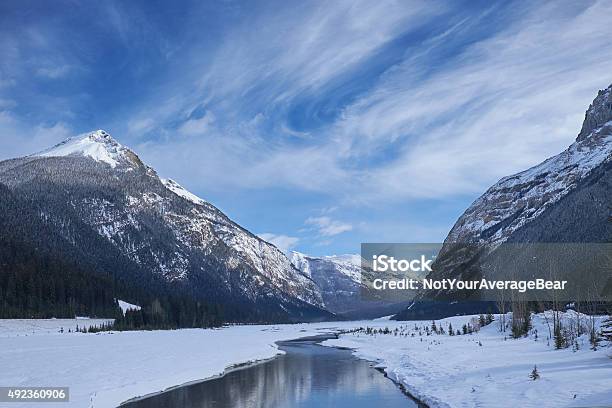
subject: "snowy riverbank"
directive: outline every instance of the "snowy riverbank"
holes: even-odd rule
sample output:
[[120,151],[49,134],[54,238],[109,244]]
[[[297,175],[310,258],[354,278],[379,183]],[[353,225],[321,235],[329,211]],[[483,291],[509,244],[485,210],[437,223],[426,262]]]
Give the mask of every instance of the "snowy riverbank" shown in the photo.
[[[61,406],[79,407],[111,408],[130,398],[156,392],[174,386],[220,374],[229,366],[270,358],[279,353],[275,342],[328,332],[331,326],[351,327],[354,323],[332,323],[261,326],[233,326],[221,329],[189,329],[170,331],[152,331],[99,333],[95,334],[67,333],[68,328],[82,327],[91,323],[99,325],[100,321],[58,319],[54,320],[0,320],[0,383],[4,386],[70,386],[70,403]],[[39,406],[43,407],[49,404],[24,404],[10,403],[12,408]],[[64,333],[58,331],[63,327]]]
[[[4,386],[70,386],[69,407],[111,408],[128,399],[218,375],[230,366],[274,357],[279,351],[274,342],[341,330],[349,330],[360,327],[389,328],[391,334],[346,333],[323,344],[353,348],[357,356],[378,362],[392,379],[403,384],[410,393],[433,407],[512,406],[536,407],[599,406],[612,404],[612,369],[611,348],[602,347],[597,351],[590,350],[587,336],[579,338],[579,350],[567,349],[555,350],[553,341],[547,341],[548,329],[541,315],[536,315],[532,321],[539,334],[536,342],[533,333],[527,338],[505,340],[496,322],[484,327],[478,333],[457,336],[425,334],[424,328],[432,322],[398,322],[386,320],[289,325],[253,326],[233,326],[220,329],[191,329],[168,331],[99,333],[95,334],[67,333],[67,329],[101,323],[91,320],[0,320],[0,383]],[[447,330],[449,322],[458,330],[469,320],[470,316],[445,319],[435,323]],[[542,378],[534,382],[527,377],[536,364]],[[11,407],[45,406],[48,404],[22,404],[10,403]],[[414,328],[415,324],[421,328],[422,336]]]
[[[369,335],[362,332],[345,334],[336,339],[325,341],[325,345],[353,348],[357,356],[377,362],[384,368],[389,377],[404,385],[411,394],[433,407],[515,407],[567,407],[612,406],[612,348],[601,347],[596,351],[590,350],[587,334],[578,339],[579,349],[570,348],[555,351],[553,340],[547,341],[548,329],[542,314],[533,316],[533,327],[539,332],[537,341],[533,330],[529,337],[518,339],[503,338],[510,333],[500,333],[496,322],[484,327],[480,332],[466,335],[452,336],[446,334],[426,336],[424,328],[420,337],[414,326],[429,326],[432,322],[371,322],[368,326],[377,328],[388,327],[392,332],[388,334]],[[435,322],[447,332],[449,323],[456,329],[461,329],[463,324],[469,321],[471,317],[453,317]],[[534,381],[528,377],[535,364],[542,378]],[[405,336],[393,334],[394,328],[404,332]]]

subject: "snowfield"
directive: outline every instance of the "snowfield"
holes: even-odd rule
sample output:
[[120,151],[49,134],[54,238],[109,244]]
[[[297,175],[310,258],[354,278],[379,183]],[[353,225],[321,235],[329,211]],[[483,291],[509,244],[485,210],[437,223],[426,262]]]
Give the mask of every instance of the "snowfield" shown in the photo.
[[[409,392],[433,407],[482,407],[519,406],[523,407],[612,406],[612,348],[602,346],[596,351],[590,350],[586,335],[579,339],[580,350],[555,350],[552,341],[547,345],[548,329],[541,314],[532,319],[539,335],[536,342],[533,331],[528,338],[505,340],[496,321],[471,335],[452,336],[444,335],[419,336],[414,326],[429,326],[431,322],[399,322],[386,320],[288,325],[253,326],[232,326],[219,329],[189,329],[169,331],[112,332],[94,334],[68,333],[66,329],[101,323],[101,320],[0,320],[0,383],[4,386],[70,386],[70,403],[61,406],[100,408],[114,407],[131,398],[156,392],[170,387],[219,375],[229,366],[275,357],[279,352],[276,341],[363,327],[398,329],[409,335],[348,333],[323,344],[353,348],[356,356],[377,362],[391,378],[404,385]],[[449,321],[456,330],[471,319],[470,315],[437,321],[438,326],[447,329]],[[536,363],[542,378],[534,382],[527,378]],[[10,407],[46,406],[46,404],[24,404],[11,403]]]
[[[188,329],[168,331],[146,331],[91,333],[67,333],[68,328],[74,329],[92,324],[99,325],[104,320],[62,319],[45,320],[0,320],[0,385],[5,386],[70,386],[70,402],[60,406],[102,408],[116,407],[122,402],[131,398],[156,392],[174,386],[214,376],[222,373],[229,366],[273,357],[280,352],[274,342],[334,331],[336,323],[257,326],[232,326],[220,329]],[[10,408],[39,406],[43,408],[49,404],[27,404],[9,403]],[[352,323],[340,323],[345,327],[353,327]],[[58,331],[63,327],[64,333]]]
[[[612,406],[612,349],[602,344],[597,351],[591,350],[587,334],[578,339],[579,348],[576,352],[571,348],[555,350],[553,340],[547,341],[548,328],[542,313],[533,316],[533,329],[539,333],[537,341],[533,330],[527,338],[511,339],[510,332],[500,333],[497,320],[477,333],[455,336],[433,334],[420,336],[414,326],[430,326],[431,322],[412,322],[378,321],[366,323],[371,327],[406,328],[408,337],[391,334],[368,335],[363,333],[350,333],[341,335],[339,339],[326,340],[325,345],[353,348],[356,356],[377,362],[393,380],[404,385],[407,391],[431,407],[596,407]],[[471,316],[460,316],[436,321],[437,325],[447,330],[450,322],[455,330],[460,328],[470,320]],[[534,381],[528,377],[536,364],[541,378]],[[575,313],[569,312],[564,315],[565,320],[576,317]],[[598,325],[603,318],[597,318]]]

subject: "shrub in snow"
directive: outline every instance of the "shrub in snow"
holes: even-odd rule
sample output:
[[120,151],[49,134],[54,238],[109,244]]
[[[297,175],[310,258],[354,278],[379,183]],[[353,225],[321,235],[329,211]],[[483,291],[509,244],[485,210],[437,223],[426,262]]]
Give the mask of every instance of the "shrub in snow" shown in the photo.
[[529,378],[535,381],[536,380],[540,378],[540,375],[537,369],[537,367],[535,364],[534,367],[532,371],[529,376]]

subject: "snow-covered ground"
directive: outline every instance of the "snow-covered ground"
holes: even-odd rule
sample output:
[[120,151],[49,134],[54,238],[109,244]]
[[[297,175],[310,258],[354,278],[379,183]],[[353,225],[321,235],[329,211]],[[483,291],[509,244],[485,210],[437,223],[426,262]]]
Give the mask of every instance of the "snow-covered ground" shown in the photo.
[[[70,407],[115,407],[125,400],[222,373],[229,366],[273,357],[279,352],[276,341],[366,326],[402,331],[408,336],[353,334],[342,334],[339,339],[326,341],[325,345],[354,348],[356,355],[379,363],[393,379],[404,384],[411,393],[432,406],[472,407],[507,406],[535,407],[594,406],[612,405],[612,348],[602,347],[597,351],[590,350],[587,337],[579,339],[580,350],[554,350],[552,341],[547,345],[548,328],[540,314],[534,317],[534,327],[540,336],[536,342],[533,336],[517,340],[504,338],[496,322],[471,335],[452,336],[444,335],[419,336],[414,326],[429,326],[431,322],[398,322],[387,320],[289,325],[254,326],[233,326],[220,329],[99,333],[95,334],[67,333],[67,329],[102,323],[95,320],[0,320],[0,384],[4,386],[70,386]],[[454,317],[436,322],[446,330],[449,323],[457,330],[471,317]],[[534,382],[527,377],[536,364],[542,377]],[[22,404],[10,403],[10,407],[46,407],[46,404]]]
[[[378,362],[380,367],[384,367],[389,377],[403,384],[410,393],[433,407],[575,407],[612,406],[612,347],[600,347],[596,352],[589,349],[588,337],[584,335],[578,340],[579,350],[568,349],[554,350],[554,340],[547,341],[548,328],[542,314],[533,316],[533,326],[538,332],[537,342],[533,331],[528,338],[510,339],[508,333],[500,333],[497,322],[487,325],[478,333],[457,336],[441,335],[419,335],[414,326],[430,326],[431,322],[370,322],[368,326],[373,327],[405,330],[407,337],[393,334],[366,335],[362,332],[345,334],[336,339],[326,341],[324,345],[348,347],[354,349],[357,356]],[[471,317],[453,317],[435,322],[446,330],[450,322],[456,331]],[[538,368],[541,378],[535,381],[528,378],[535,364]]]
[[[100,319],[79,318],[75,319],[0,319],[0,340],[4,337],[13,337],[51,335],[60,334],[63,329],[64,332],[73,331],[77,328],[88,328],[91,326],[99,326],[108,322],[112,322],[112,319]],[[0,353],[7,350],[0,349]]]
[[[229,366],[273,357],[280,352],[274,342],[333,331],[337,327],[351,328],[355,323],[334,323],[258,326],[233,326],[220,329],[189,329],[169,331],[145,331],[98,333],[67,333],[68,328],[74,329],[92,324],[98,325],[104,321],[77,319],[73,320],[53,319],[49,320],[0,320],[0,386],[41,386],[70,387],[70,403],[61,406],[106,408],[115,407],[125,400],[196,380],[204,379],[221,373]],[[47,403],[31,404],[9,403],[10,408],[41,406],[46,407]]]

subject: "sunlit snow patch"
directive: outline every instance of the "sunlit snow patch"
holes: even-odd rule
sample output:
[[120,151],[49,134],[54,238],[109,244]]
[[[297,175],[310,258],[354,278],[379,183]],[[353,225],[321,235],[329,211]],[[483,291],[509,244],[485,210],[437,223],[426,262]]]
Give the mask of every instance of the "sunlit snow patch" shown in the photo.
[[141,310],[141,307],[137,305],[131,304],[127,302],[120,300],[118,300],[118,302],[123,314],[125,315],[125,313],[129,310]]
[[110,137],[108,133],[102,130],[98,130],[84,135],[80,135],[66,140],[51,148],[36,154],[33,156],[52,157],[57,157],[79,155],[92,158],[97,161],[107,163],[113,168],[119,164],[118,159],[122,152],[125,148]]

